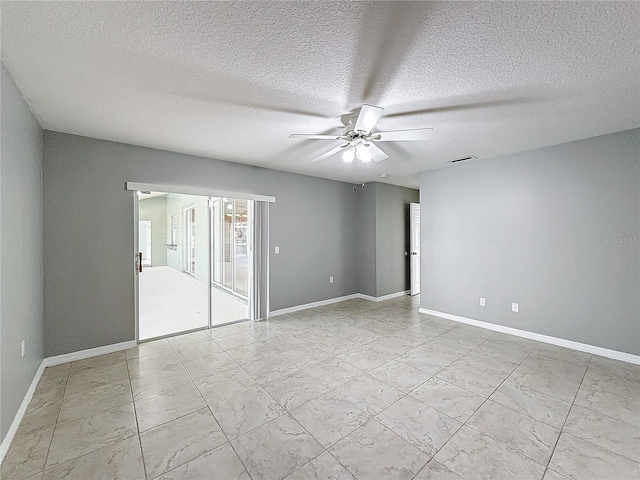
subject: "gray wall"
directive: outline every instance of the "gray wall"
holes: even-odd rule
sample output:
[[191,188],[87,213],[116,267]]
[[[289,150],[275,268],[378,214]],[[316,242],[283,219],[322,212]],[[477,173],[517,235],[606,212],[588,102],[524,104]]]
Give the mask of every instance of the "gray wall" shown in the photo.
[[359,228],[360,292],[369,296],[378,297],[407,290],[409,289],[409,259],[403,254],[408,250],[409,202],[419,203],[419,190],[375,182],[366,185],[364,190],[358,187]]
[[[421,177],[421,204],[422,270],[421,307],[634,354],[640,354],[640,129],[628,131],[424,173]],[[520,313],[511,313],[511,302],[519,302]],[[487,307],[479,307],[480,296],[486,297]]]
[[167,215],[167,196],[161,196],[139,200],[139,220],[144,220],[151,221],[151,262],[152,266],[167,266],[167,250],[166,243],[170,243],[168,238],[167,227],[168,222]]
[[409,257],[404,254],[409,251],[409,203],[419,203],[420,194],[418,190],[380,183],[378,182],[376,192],[376,275],[377,283],[376,296],[382,296],[407,290],[410,286],[409,269]]
[[377,263],[376,252],[376,192],[378,183],[374,182],[366,186],[365,190],[358,189],[357,197],[359,215],[357,224],[359,229],[358,235],[359,275],[359,292],[373,297],[377,296],[377,286],[376,267]]
[[[42,282],[43,242],[42,219],[42,143],[43,133],[9,74],[2,63],[1,68],[1,86],[0,193],[1,224],[0,229],[0,356],[0,436],[3,440],[43,358],[43,315]],[[26,356],[21,358],[21,341],[26,340]]]
[[[45,355],[51,356],[134,339],[133,212],[133,192],[124,191],[124,182],[129,181],[194,186],[277,196],[277,203],[271,206],[270,307],[274,310],[359,292],[357,247],[358,241],[357,204],[350,184],[117,143],[46,131],[44,137],[44,240]],[[280,255],[273,255],[273,246],[280,246]],[[334,284],[329,283],[329,275],[335,276]]]

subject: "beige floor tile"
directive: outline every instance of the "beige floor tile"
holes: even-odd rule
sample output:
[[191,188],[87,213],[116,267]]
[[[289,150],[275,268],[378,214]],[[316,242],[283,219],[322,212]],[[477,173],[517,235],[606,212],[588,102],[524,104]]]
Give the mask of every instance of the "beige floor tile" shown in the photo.
[[215,374],[197,379],[195,382],[196,386],[207,403],[211,405],[246,391],[259,386],[245,371],[240,368],[234,368]]
[[95,413],[67,423],[58,424],[55,429],[47,460],[47,468],[57,465],[112,444],[117,443],[127,438],[137,435],[138,431],[134,411],[133,402],[104,411]]
[[640,478],[640,464],[631,460],[626,457],[602,448],[591,443],[563,432],[548,467],[573,480],[596,479],[635,479]]
[[182,362],[198,359],[215,353],[219,353],[223,351],[219,345],[212,340],[191,344],[185,344],[174,347],[175,351]]
[[204,377],[230,369],[238,367],[237,363],[226,353],[223,352],[210,355],[187,362],[184,363],[184,366],[187,370],[192,378],[196,379]]
[[229,443],[225,444],[186,463],[157,477],[158,480],[251,480],[246,470]]
[[414,398],[461,422],[465,422],[480,406],[483,402],[484,398],[478,395],[446,382],[436,377],[434,377],[423,384],[410,394]]
[[136,479],[144,479],[144,468],[138,435],[66,462],[48,469],[44,472],[43,480],[84,480],[101,478]]
[[547,372],[532,369],[525,366],[521,365],[507,378],[511,382],[516,383],[529,389],[537,391],[547,395],[553,396],[568,402],[573,402],[580,386],[580,382],[552,375]]
[[148,479],[309,479],[362,480],[373,479],[454,480],[532,478],[550,480],[640,478],[640,366],[478,328],[418,313],[419,298],[405,297],[379,303],[358,299],[276,317],[264,322],[245,322],[142,344],[133,349],[46,368],[0,470],[1,479],[38,480],[60,478],[144,478],[143,465]]
[[281,406],[261,387],[257,387],[224,400],[215,404],[210,405],[211,410],[228,438],[231,439],[243,434],[285,413],[285,409]]
[[431,460],[414,478],[414,480],[462,480],[460,477],[435,460]]
[[636,462],[640,462],[640,428],[622,421],[609,417],[588,409],[573,405],[565,424],[563,431],[608,450],[624,456]]
[[547,464],[560,434],[560,430],[548,425],[489,400],[481,406],[475,414],[467,421],[466,425],[504,444],[543,465]]
[[70,371],[70,375],[72,375],[93,369],[97,367],[102,367],[117,363],[124,362],[126,359],[124,351],[120,351],[107,354],[101,355],[77,361],[72,362]]
[[387,407],[401,398],[404,394],[397,389],[367,374],[351,379],[334,389],[362,410],[369,414],[374,415],[380,412]]
[[587,372],[581,385],[575,400],[576,404],[599,412],[606,415],[640,427],[640,383],[620,378],[616,376],[604,375],[598,372]]
[[434,458],[437,461],[464,479],[474,479],[478,478],[487,479],[539,480],[543,475],[545,467],[522,455],[502,444],[468,427],[463,426]]
[[263,387],[278,403],[288,410],[294,409],[310,400],[319,396],[328,391],[328,387],[314,377],[302,371],[298,371],[266,384]]
[[322,383],[330,386],[364,374],[361,370],[340,359],[334,357],[323,361],[305,369],[303,371],[317,379]]
[[197,388],[191,383],[169,389],[155,395],[135,400],[136,415],[140,432],[143,432],[187,414],[206,407],[206,404]]
[[94,389],[90,390],[83,394],[79,393],[64,397],[58,419],[58,423],[62,423],[75,420],[95,413],[95,412],[107,410],[124,404],[131,403],[133,399],[131,389],[129,378],[127,378],[116,382],[104,385]]
[[426,373],[410,366],[405,363],[394,360],[377,367],[368,373],[378,379],[404,392],[409,392],[428,380],[432,375]]
[[397,402],[380,413],[374,418],[398,435],[431,457],[441,448],[463,424],[427,405],[407,396]]
[[368,348],[361,347],[339,355],[337,357],[341,359],[360,370],[365,371],[371,370],[381,365],[390,361],[392,357],[376,352]]
[[332,445],[368,421],[370,416],[337,392],[330,391],[306,403],[290,412],[295,419],[325,447]]
[[50,427],[24,432],[19,429],[15,436],[7,453],[0,466],[0,477],[4,480],[20,480],[44,471],[47,454],[53,433],[55,427],[51,426]]
[[231,441],[232,446],[247,469],[253,480],[265,480],[280,479],[286,476],[315,457],[322,452],[323,447],[289,415],[285,414]]
[[557,428],[561,428],[568,414],[571,404],[559,399],[527,388],[511,382],[504,382],[490,398],[494,401],[504,406],[548,424]]
[[76,374],[70,375],[66,385],[65,396],[68,397],[79,394],[84,394],[91,390],[103,388],[105,386],[121,380],[126,380],[129,376],[129,372],[126,361],[113,364],[92,368],[91,370],[83,371]]
[[134,399],[138,399],[154,395],[163,391],[172,389],[178,386],[188,384],[192,381],[185,368],[180,364],[170,365],[160,370],[153,371],[139,376],[131,376],[131,385]]
[[439,372],[436,377],[449,383],[453,384],[484,397],[488,397],[505,379],[500,377],[478,370],[458,361]]
[[172,348],[169,342],[165,339],[158,340],[149,342],[141,343],[136,347],[131,349],[125,350],[125,355],[128,360],[152,354],[160,353],[164,353],[171,352]]
[[224,444],[226,439],[214,417],[208,409],[203,409],[142,433],[140,437],[148,478],[154,478]]
[[160,353],[152,354],[127,360],[128,367],[130,376],[138,376],[163,369],[168,366],[180,364],[180,359],[174,351],[169,351]]
[[329,452],[344,466],[359,479],[394,480],[410,479],[429,461],[429,456],[424,453],[383,426],[375,420],[370,420],[369,422],[356,430],[330,448]]
[[327,452],[325,452],[304,465],[288,476],[284,480],[356,480],[354,476],[331,455]]

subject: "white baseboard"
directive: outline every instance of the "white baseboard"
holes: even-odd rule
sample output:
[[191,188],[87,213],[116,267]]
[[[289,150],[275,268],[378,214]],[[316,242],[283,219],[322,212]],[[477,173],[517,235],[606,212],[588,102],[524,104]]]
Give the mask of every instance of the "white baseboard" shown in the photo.
[[2,463],[21,422],[28,407],[45,368],[45,362],[43,359],[28,389],[9,429],[5,437],[0,445],[0,464]]
[[268,317],[272,317],[285,314],[292,313],[299,311],[337,303],[344,301],[353,299],[358,298],[360,294],[352,294],[347,296],[337,297],[333,298],[316,302],[290,307],[269,312]]
[[357,294],[359,298],[375,302],[379,302],[399,297],[403,296],[408,295],[410,291],[406,290],[407,291],[402,291],[378,297],[375,297],[363,294]]
[[75,361],[111,353],[136,347],[138,343],[134,340],[130,341],[93,348],[47,358],[44,359],[45,366],[53,366],[73,361]]
[[406,290],[378,297],[374,297],[360,293],[324,300],[277,310],[270,312],[268,316],[273,317],[280,315],[292,313],[307,309],[319,307],[357,298],[375,302],[379,302],[406,295],[410,292]]
[[2,462],[8,450],[21,422],[43,373],[46,367],[52,366],[115,352],[136,347],[138,343],[133,339],[132,341],[123,342],[61,355],[45,358],[41,363],[28,389],[9,429],[5,437],[0,445],[0,463]]
[[472,319],[447,313],[421,308],[420,307],[419,312],[425,314],[431,315],[474,326],[533,340],[555,345],[609,358],[634,364],[640,365],[640,356],[596,346],[581,343],[569,340],[536,333]]

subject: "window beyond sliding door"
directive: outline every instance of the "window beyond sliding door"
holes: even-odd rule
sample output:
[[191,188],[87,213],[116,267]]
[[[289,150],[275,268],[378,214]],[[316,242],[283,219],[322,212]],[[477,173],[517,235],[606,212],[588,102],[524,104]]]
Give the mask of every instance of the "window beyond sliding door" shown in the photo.
[[251,201],[242,199],[217,198],[212,203],[213,268],[212,275],[212,281],[214,285],[221,287],[241,297],[246,299],[249,287],[250,253],[250,229]]

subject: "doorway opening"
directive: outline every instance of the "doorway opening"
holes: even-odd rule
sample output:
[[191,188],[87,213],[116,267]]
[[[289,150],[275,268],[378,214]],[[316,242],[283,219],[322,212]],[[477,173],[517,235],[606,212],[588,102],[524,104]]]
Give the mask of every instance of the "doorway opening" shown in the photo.
[[[264,318],[268,309],[268,222],[268,203],[239,198],[202,196],[148,191],[136,193],[136,203],[138,224],[136,249],[138,262],[136,270],[138,339],[144,341],[246,320]],[[260,204],[259,217],[254,219],[254,204]]]
[[195,276],[196,264],[196,211],[195,206],[191,205],[183,208],[184,242],[184,271],[190,275]]
[[410,216],[409,220],[410,242],[410,295],[415,296],[420,294],[420,203],[410,203]]

